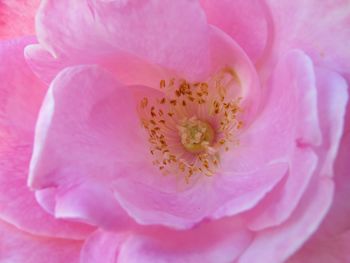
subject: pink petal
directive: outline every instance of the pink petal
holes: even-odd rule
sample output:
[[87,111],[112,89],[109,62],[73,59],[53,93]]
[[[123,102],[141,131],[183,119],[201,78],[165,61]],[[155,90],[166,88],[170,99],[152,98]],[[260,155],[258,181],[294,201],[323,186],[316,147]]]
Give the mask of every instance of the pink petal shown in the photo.
[[333,182],[328,178],[317,179],[311,183],[309,188],[303,198],[299,203],[298,207],[289,219],[281,225],[264,230],[257,233],[254,240],[241,257],[238,262],[241,263],[255,262],[262,260],[265,262],[283,262],[301,246],[317,229],[322,220],[328,211],[331,204],[334,187]]
[[[279,127],[283,129],[288,129],[289,134],[285,131],[281,130],[281,135],[286,136],[279,146],[288,141],[294,135],[294,147],[301,143],[302,148],[308,145],[318,145],[320,141],[320,136],[318,126],[318,118],[316,114],[316,105],[315,82],[313,76],[313,69],[307,57],[300,52],[294,51],[285,56],[284,60],[277,66],[276,75],[274,85],[279,88],[285,86],[291,94],[288,94],[285,90],[282,96],[273,92],[273,96],[278,96],[274,102],[272,98],[272,110],[276,111],[276,102],[281,99],[283,95],[288,102],[281,104],[292,108],[281,110],[275,114],[280,114],[279,118],[284,121],[288,121],[287,114],[291,112],[291,119],[286,124],[279,126],[271,125],[271,120],[265,119],[263,124],[275,129]],[[247,215],[253,219],[252,228],[261,230],[268,226],[279,224],[288,218],[298,204],[315,170],[317,161],[314,153],[309,148],[292,150],[293,144],[290,144],[289,149],[285,147],[284,154],[274,155],[280,158],[284,156],[286,157],[294,151],[294,156],[291,164],[288,179],[279,186],[272,192],[266,196],[265,200],[255,209]],[[293,97],[294,97],[294,103],[300,104],[301,112],[293,112]],[[273,140],[265,141],[268,143],[272,142],[278,144],[276,137],[276,132],[271,132],[274,136]],[[264,158],[268,157],[269,146],[263,147],[265,155]],[[294,85],[290,88],[282,83],[285,81]],[[293,130],[287,127],[293,127],[292,122],[300,129]],[[305,92],[310,89],[309,96],[305,96]],[[268,138],[261,134],[261,137],[266,140]],[[269,118],[274,115],[270,114]],[[299,125],[296,121],[300,121]],[[252,130],[256,127],[252,126]],[[305,106],[308,105],[309,109]],[[306,76],[311,75],[311,77]]]
[[294,148],[298,142],[307,145],[319,145],[321,138],[318,121],[316,102],[317,98],[314,89],[314,73],[311,61],[307,56],[300,51],[293,50],[283,56],[276,67],[272,76],[267,86],[262,88],[268,91],[262,101],[263,108],[260,109],[260,114],[245,132],[239,135],[239,146],[227,155],[223,155],[222,162],[222,171],[231,171],[232,174],[244,172],[253,171],[267,163],[279,161],[289,160]]
[[346,114],[346,121],[342,138],[334,169],[335,173],[334,182],[335,180],[336,188],[333,205],[328,215],[328,219],[325,220],[325,224],[329,227],[329,232],[340,233],[349,230],[350,226],[349,222],[350,214],[350,209],[348,201],[350,197],[349,170],[350,139],[350,109],[348,104]]
[[113,232],[96,231],[86,240],[82,250],[80,258],[80,262],[85,263],[101,263],[102,257],[104,263],[112,263],[119,262],[118,259],[119,252],[122,245],[126,238],[126,235],[120,234]]
[[[207,217],[220,218],[224,216],[233,215],[248,209],[264,196],[285,174],[286,170],[286,164],[275,164],[273,165],[268,165],[262,169],[250,174],[220,175],[216,175],[212,178],[200,178],[201,181],[191,188],[185,191],[174,190],[168,192],[164,189],[157,187],[148,185],[139,181],[134,181],[129,178],[118,180],[114,187],[116,198],[124,209],[140,224],[146,225],[155,224],[159,224],[179,229],[190,228],[195,224]],[[143,176],[147,177],[158,176],[152,170],[143,168]],[[130,167],[130,173],[137,173],[138,166],[133,169]],[[158,174],[160,181],[162,175]],[[140,194],[135,195],[135,192]]]
[[82,244],[82,241],[76,241],[61,239],[49,238],[34,236],[20,230],[0,220],[0,261],[6,263],[24,263],[22,262],[31,263],[60,263],[64,262],[75,263],[79,263],[79,255]]
[[[26,60],[33,71],[43,82],[49,85],[59,72],[65,68],[74,65],[71,61],[71,57],[63,59],[52,56],[52,54],[45,49],[39,44],[32,44],[34,45],[29,45],[25,47],[24,53]],[[86,62],[84,60],[79,63]]]
[[46,88],[35,78],[25,63],[23,56],[23,47],[29,43],[33,43],[31,39],[23,39],[15,41],[2,42],[0,48],[1,63],[0,70],[0,76],[2,83],[0,90],[0,161],[0,218],[5,221],[9,222],[19,228],[28,232],[39,235],[78,239],[84,238],[93,229],[84,225],[57,220],[48,214],[39,206],[34,197],[34,193],[29,190],[26,185],[30,157],[32,153],[32,149],[35,120]]
[[35,196],[37,201],[44,210],[49,213],[53,215],[54,215],[55,208],[56,202],[56,195],[57,191],[55,187],[50,187],[52,188],[46,188],[42,190],[39,190],[35,191]]
[[124,212],[120,209],[115,208],[120,206],[110,193],[106,189],[91,183],[85,183],[72,186],[67,189],[64,186],[59,189],[55,187],[45,188],[35,192],[38,203],[49,213],[53,215],[57,218],[67,219],[98,226],[115,231],[120,230],[124,230],[128,227],[131,227],[132,223],[129,218],[125,216]]
[[316,240],[318,241],[313,240],[305,244],[301,250],[291,257],[286,263],[335,263],[350,262],[350,254],[349,250],[350,244],[350,231],[347,232],[336,234],[332,236],[325,239]]
[[237,97],[243,97],[240,105],[244,110],[242,118],[245,123],[245,128],[247,128],[259,112],[259,108],[261,101],[261,88],[256,69],[249,58],[238,44],[229,36],[215,27],[211,26],[209,33],[210,46],[211,64],[211,72],[212,74],[221,70],[227,67],[233,70],[237,75],[240,85],[235,88],[234,92]]
[[207,26],[204,14],[196,1],[183,0],[173,1],[169,0],[161,1],[152,0],[147,2],[115,1],[100,1],[92,0],[80,2],[69,0],[61,1],[46,1],[41,5],[38,15],[37,31],[39,42],[57,57],[67,57],[78,54],[83,57],[87,49],[90,57],[112,54],[121,50],[134,54],[149,61],[175,70],[187,76],[195,77],[204,73],[209,68]]
[[301,53],[295,53],[296,57],[288,62],[293,68],[291,69],[297,77],[292,88],[299,90],[297,99],[299,115],[297,120],[300,122],[296,131],[296,137],[295,141],[296,147],[290,161],[289,175],[287,180],[268,195],[265,199],[249,216],[251,220],[250,228],[260,230],[270,226],[277,225],[287,219],[298,204],[313,174],[318,175],[317,162],[317,157],[313,147],[318,146],[321,142],[321,136],[318,122],[316,84],[312,65],[306,56]]
[[118,227],[123,222],[128,222],[126,215],[120,208],[113,196],[111,184],[115,179],[126,175],[128,167],[134,163],[143,162],[147,154],[146,142],[136,110],[136,103],[130,89],[122,86],[107,72],[96,66],[80,66],[66,69],[60,73],[51,85],[41,110],[37,126],[34,152],[31,164],[31,171],[29,179],[30,186],[36,189],[44,189],[48,187],[57,187],[55,213],[56,217],[78,219],[107,228]]
[[319,150],[318,148],[318,153],[322,161],[322,166],[319,172],[323,175],[330,176],[334,176],[334,162],[337,155],[344,127],[344,120],[346,108],[348,101],[348,85],[343,77],[336,73],[326,69],[317,68],[316,74],[317,72],[318,98],[318,104],[321,128],[323,135],[323,143]]
[[287,219],[299,203],[313,175],[314,175],[317,164],[317,157],[315,153],[308,149],[300,149],[296,148],[290,163],[288,176],[284,182],[269,193],[257,207],[250,213],[246,216],[250,219],[250,228],[257,231],[271,226],[278,225]]
[[345,0],[326,0],[321,3],[316,0],[305,1],[301,0],[294,1],[284,0],[278,1],[268,0],[269,5],[273,15],[276,32],[276,41],[273,49],[276,53],[276,57],[283,53],[291,47],[296,47],[306,51],[311,57],[315,64],[324,67],[343,73],[349,74],[350,62],[350,50],[346,44],[349,40],[350,36],[349,23],[350,25],[350,11],[349,2]]
[[130,85],[146,85],[152,87],[158,87],[160,79],[166,78],[164,70],[155,65],[122,51],[116,51],[111,54],[99,57],[83,56],[81,54],[71,55],[68,57],[55,57],[39,44],[27,45],[25,51],[25,56],[28,63],[37,76],[44,82],[49,85],[59,72],[65,68],[71,66],[83,64],[97,64],[102,66],[113,72],[120,82]]
[[56,218],[67,218],[85,222],[102,227],[106,229],[120,230],[124,230],[131,225],[131,221],[119,207],[119,203],[115,200],[113,195],[109,192],[107,187],[100,187],[93,182],[91,183],[87,183],[72,187],[67,190],[60,191],[56,194],[55,213]]
[[24,36],[29,35],[34,35],[35,32],[34,27],[34,18],[36,10],[39,5],[39,0],[25,0],[20,2],[16,1],[1,1],[0,6],[0,39],[8,38],[12,38]]
[[263,197],[273,189],[282,178],[286,175],[288,166],[287,163],[281,163],[267,164],[266,166],[251,173],[243,174],[223,174],[213,187],[213,192],[209,197],[218,203],[214,205],[219,208],[210,216],[214,218],[219,218],[234,215],[254,207]]
[[239,222],[231,219],[228,219],[204,224],[197,228],[183,232],[155,228],[132,236],[123,244],[119,253],[118,262],[123,263],[144,263],[163,262],[176,263],[180,262],[193,263],[201,262],[202,263],[233,262],[251,242],[252,234],[245,230]]
[[[319,163],[316,170],[316,161],[314,153],[309,151],[305,148],[297,149],[295,153],[291,164],[289,177],[285,184],[268,195],[266,199],[253,214],[254,214],[251,227],[256,230],[265,228],[272,225],[276,225],[286,220],[297,205],[313,173],[317,176],[332,175],[334,159],[337,152],[343,125],[343,118],[345,107],[347,100],[346,84],[342,78],[335,73],[325,70],[317,69],[317,86],[318,112],[323,134],[323,144],[313,150],[318,154]],[[308,123],[318,118],[314,116],[316,104],[312,99],[316,94],[307,99],[306,91],[303,95],[305,103],[301,111]],[[302,140],[298,140],[298,144],[302,147],[308,146],[305,142],[310,141],[314,138],[318,138],[318,134],[312,135],[313,131],[311,125],[303,125],[302,130],[298,132],[306,138]],[[306,105],[309,105],[312,114],[307,115],[308,110]],[[315,139],[314,145],[317,145],[319,140]],[[262,212],[259,216],[255,214],[260,210]],[[311,83],[305,87],[312,87]]]
[[[38,111],[46,89],[32,73],[24,61],[23,52],[25,46],[36,41],[31,37],[27,37],[16,40],[10,40],[1,42],[0,47],[0,54],[1,60],[0,75],[2,82],[0,93],[0,108],[1,112],[0,119],[0,124],[3,124],[9,127],[13,127],[19,130],[32,133]],[[25,86],[30,86],[30,88],[25,88]]]
[[263,54],[270,32],[269,24],[270,15],[262,1],[245,1],[241,0],[239,1],[217,0],[200,0],[202,6],[206,13],[209,23],[218,27],[232,37],[245,51],[255,63]]
[[[349,172],[350,138],[350,129],[349,106],[346,117],[346,122],[344,134],[342,138],[335,165],[335,174],[334,178],[335,184],[335,192],[332,205],[322,224],[310,240],[306,242],[304,246],[292,257],[288,263],[300,263],[306,261],[312,263],[329,263],[348,262],[350,259],[349,246],[350,248],[350,235],[349,231],[350,225],[350,207],[348,201],[350,197]],[[322,80],[322,97],[323,105],[327,105],[332,107],[323,108],[323,112],[326,120],[332,120],[332,126],[336,129],[325,129],[328,139],[336,138],[340,131],[336,128],[342,126],[341,111],[340,107],[347,97],[344,93],[347,90],[344,82],[339,75],[334,73],[326,75],[332,78],[323,78],[323,74],[319,75]],[[332,113],[337,114],[338,118],[331,119],[325,116],[331,116]],[[326,170],[325,175],[328,176],[334,172]],[[331,148],[335,147],[331,144]]]

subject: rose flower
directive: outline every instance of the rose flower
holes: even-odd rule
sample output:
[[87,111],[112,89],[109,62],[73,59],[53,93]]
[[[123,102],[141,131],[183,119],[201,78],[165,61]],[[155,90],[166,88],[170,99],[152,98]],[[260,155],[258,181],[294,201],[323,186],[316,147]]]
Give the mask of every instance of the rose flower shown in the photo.
[[[130,0],[121,1],[91,0],[43,0],[37,8],[35,1],[27,2],[28,6],[4,2],[0,7],[1,26],[0,63],[0,225],[0,262],[23,262],[142,263],[159,262],[251,263],[349,262],[350,228],[349,183],[349,125],[346,113],[350,67],[349,41],[350,5],[348,1],[298,1]],[[36,15],[35,33],[32,24],[34,11]]]

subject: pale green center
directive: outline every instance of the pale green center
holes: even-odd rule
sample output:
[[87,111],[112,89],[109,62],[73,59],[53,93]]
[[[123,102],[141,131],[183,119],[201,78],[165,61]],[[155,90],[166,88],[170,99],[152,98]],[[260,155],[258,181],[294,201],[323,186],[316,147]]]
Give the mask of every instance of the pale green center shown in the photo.
[[208,149],[212,143],[214,139],[215,134],[213,129],[209,123],[199,120],[194,117],[183,121],[178,127],[182,145],[186,148],[185,149],[192,153],[199,153],[204,151]]

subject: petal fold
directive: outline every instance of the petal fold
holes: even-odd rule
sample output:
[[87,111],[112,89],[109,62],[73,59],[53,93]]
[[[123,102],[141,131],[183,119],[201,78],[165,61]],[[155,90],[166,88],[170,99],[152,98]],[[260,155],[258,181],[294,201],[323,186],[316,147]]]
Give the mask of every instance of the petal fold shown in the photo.
[[120,50],[133,54],[153,63],[175,70],[185,76],[194,78],[206,72],[209,68],[208,45],[208,28],[204,14],[197,1],[185,0],[174,1],[168,0],[162,1],[150,0],[142,2],[136,1],[101,1],[91,0],[78,2],[71,0],[55,1],[47,0],[42,2],[37,17],[37,33],[40,44],[57,57],[66,57],[79,54],[82,58],[87,50],[90,57],[112,54]]
[[[286,52],[289,48],[297,47],[305,51],[312,59],[316,65],[336,71],[349,77],[350,67],[350,52],[346,44],[349,40],[350,36],[350,31],[349,27],[350,21],[350,6],[348,0],[324,0],[321,5],[317,0],[304,1],[302,0],[292,1],[284,0],[280,1],[266,0],[272,13],[275,26],[275,42],[273,47],[274,55],[270,56],[275,58]],[[303,25],[308,24],[308,26]]]
[[202,6],[207,16],[209,23],[221,29],[233,38],[245,51],[253,62],[255,62],[263,55],[271,29],[269,26],[270,15],[262,1],[248,0],[229,1],[227,0],[200,0]]
[[0,242],[1,246],[0,261],[4,263],[48,263],[46,262],[55,263],[60,263],[64,262],[77,263],[79,262],[79,255],[82,244],[82,241],[76,241],[61,239],[49,238],[34,236],[19,230],[13,226],[0,221]]
[[83,239],[94,229],[86,225],[59,220],[48,214],[40,207],[34,197],[34,193],[27,188],[26,183],[28,173],[29,163],[32,152],[34,132],[34,126],[46,88],[32,73],[24,60],[23,54],[23,50],[25,46],[34,42],[34,38],[23,38],[21,39],[1,42],[0,47],[0,76],[2,83],[0,87],[0,199],[0,219],[10,223],[20,229],[35,235],[60,237],[62,238]]
[[96,66],[91,65],[68,68],[62,71],[52,83],[44,101],[38,120],[36,129],[34,153],[31,162],[28,184],[36,190],[42,190],[46,188],[57,188],[55,212],[56,217],[78,219],[101,226],[105,228],[118,227],[121,222],[126,222],[127,218],[113,197],[110,182],[119,177],[126,176],[128,167],[143,159],[146,151],[144,133],[140,130],[141,124],[136,111],[136,105],[131,90],[117,82],[110,73]]
[[267,262],[283,262],[290,256],[316,231],[322,220],[328,211],[331,204],[334,188],[333,182],[328,178],[314,180],[311,184],[303,198],[299,203],[298,207],[293,213],[291,217],[285,222],[279,226],[266,229],[257,233],[254,240],[237,262],[241,263],[255,262],[261,260]]
[[123,244],[127,236],[123,234],[118,234],[114,232],[107,232],[98,230],[89,237],[85,242],[81,252],[80,259],[80,263],[100,263],[102,259],[104,263],[112,263],[119,262],[118,259],[120,248]]
[[156,228],[152,230],[137,234],[128,238],[121,248],[118,260],[121,263],[144,263],[159,262],[176,263],[180,262],[193,263],[201,262],[206,263],[229,263],[234,261],[251,242],[252,236],[250,232],[243,229],[239,222],[235,220],[224,220],[201,225],[197,228],[183,232],[179,232],[165,229]]

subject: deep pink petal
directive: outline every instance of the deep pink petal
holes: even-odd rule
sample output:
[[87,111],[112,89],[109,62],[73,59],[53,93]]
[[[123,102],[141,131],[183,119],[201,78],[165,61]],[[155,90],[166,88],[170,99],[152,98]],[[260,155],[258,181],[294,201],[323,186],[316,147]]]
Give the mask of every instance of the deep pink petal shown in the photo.
[[78,54],[83,58],[87,49],[90,57],[109,54],[121,50],[134,54],[151,62],[173,69],[185,75],[194,77],[204,73],[209,68],[207,25],[204,13],[196,1],[183,0],[175,1],[168,0],[164,1],[157,1],[153,0],[145,2],[133,1],[99,1],[93,0],[76,2],[71,0],[61,1],[44,1],[40,8],[37,19],[37,31],[39,42],[47,49],[58,57],[67,57]]
[[20,37],[28,35],[34,35],[35,32],[34,27],[34,18],[36,10],[39,5],[39,0],[26,0],[22,1],[0,1],[0,39]]
[[91,232],[92,228],[84,225],[57,220],[48,214],[39,206],[34,197],[34,193],[29,190],[26,185],[26,181],[28,174],[29,162],[32,152],[35,121],[46,89],[34,76],[26,64],[23,57],[23,49],[25,45],[34,42],[30,39],[21,39],[21,40],[2,42],[0,48],[0,76],[2,83],[0,87],[0,198],[0,218],[5,221],[9,222],[19,228],[33,234],[37,234],[47,236],[54,236],[66,238],[81,239]]
[[55,263],[60,263],[64,262],[75,263],[79,263],[79,255],[82,244],[82,242],[63,239],[48,238],[35,236],[31,235],[16,228],[0,220],[0,261],[5,263],[48,263],[46,262]]
[[33,37],[20,38],[22,39],[4,41],[0,43],[0,56],[1,58],[0,75],[2,82],[0,92],[0,125],[5,125],[8,127],[12,127],[17,130],[32,133],[38,111],[46,89],[32,73],[24,61],[23,51],[25,46],[36,41]]

